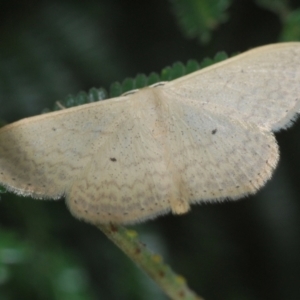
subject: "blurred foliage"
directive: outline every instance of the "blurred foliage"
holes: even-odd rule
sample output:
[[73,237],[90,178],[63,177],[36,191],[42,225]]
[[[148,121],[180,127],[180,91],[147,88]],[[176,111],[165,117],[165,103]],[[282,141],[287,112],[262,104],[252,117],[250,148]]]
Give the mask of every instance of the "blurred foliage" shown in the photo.
[[264,8],[265,8],[279,15],[279,16],[284,18],[288,13],[289,11],[289,1],[287,0],[256,0],[256,3]]
[[282,32],[280,36],[280,40],[282,41],[299,40],[300,36],[300,26],[299,28],[300,20],[300,9],[297,9],[292,12],[287,16],[285,21],[285,25],[282,30]]
[[[106,91],[112,82],[121,82],[111,94],[124,92],[134,86],[139,87],[156,82],[160,76],[167,79],[170,74],[166,66],[173,66],[174,74],[180,74],[190,59],[201,62],[205,57],[213,57],[220,49],[230,55],[261,45],[281,41],[300,40],[300,1],[245,0],[241,1],[207,0],[172,1],[166,0],[138,1],[121,0],[53,1],[13,1],[0,1],[0,119],[9,122],[39,113],[46,107],[53,107],[55,101],[63,99],[71,92],[80,103],[106,98]],[[300,126],[298,121],[293,128],[277,135],[281,150],[281,161],[272,180],[257,195],[245,200],[211,205],[194,206],[190,213],[181,217],[167,216],[136,226],[142,241],[162,255],[167,262],[187,279],[190,286],[208,300],[221,299],[235,300],[300,299],[300,158]],[[138,300],[167,299],[154,284],[94,227],[78,221],[71,216],[62,201],[36,201],[5,193],[0,196],[0,299],[125,299]],[[69,96],[70,105],[74,105],[74,96]],[[124,80],[128,75],[135,79]]]
[[213,30],[214,30],[228,19],[226,12],[232,1],[228,0],[201,0],[203,1],[195,0],[173,0],[172,3],[180,25],[183,31],[187,37],[192,38],[198,37],[203,43],[209,42]]
[[58,300],[71,299],[77,300],[92,299],[91,293],[88,287],[88,282],[86,274],[84,270],[74,258],[72,259],[73,254],[68,250],[59,248],[59,241],[53,241],[45,247],[41,245],[34,245],[31,240],[25,241],[21,239],[13,232],[6,230],[0,230],[0,287],[0,299],[54,299]]

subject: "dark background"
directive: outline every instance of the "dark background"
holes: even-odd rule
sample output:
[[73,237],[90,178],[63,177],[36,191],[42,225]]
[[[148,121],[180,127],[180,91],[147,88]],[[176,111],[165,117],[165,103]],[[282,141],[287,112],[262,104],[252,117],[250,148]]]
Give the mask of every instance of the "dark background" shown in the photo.
[[[108,87],[112,83],[140,73],[159,72],[163,68],[177,61],[185,62],[192,58],[200,61],[206,57],[212,57],[219,51],[225,51],[229,54],[240,52],[260,45],[290,40],[300,40],[300,1],[246,1],[203,0],[173,1],[162,0],[140,1],[121,0],[55,1],[16,1],[0,1],[0,119],[7,122],[38,114],[46,107],[52,107],[54,102],[92,87]],[[255,196],[235,202],[194,206],[190,213],[180,217],[169,215],[133,227],[138,231],[142,241],[157,252],[180,274],[186,278],[191,288],[208,300],[300,299],[300,159],[300,121],[292,128],[277,135],[281,151],[280,163],[271,181]],[[73,218],[68,211],[63,201],[37,201],[5,193],[0,198],[0,299],[133,299],[166,299],[158,287],[97,229]]]

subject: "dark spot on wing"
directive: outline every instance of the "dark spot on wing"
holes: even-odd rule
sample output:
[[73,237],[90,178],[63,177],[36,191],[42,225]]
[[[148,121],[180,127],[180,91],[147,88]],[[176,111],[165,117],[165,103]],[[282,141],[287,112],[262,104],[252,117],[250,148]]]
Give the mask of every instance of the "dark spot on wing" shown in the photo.
[[214,129],[214,131],[213,129],[211,133],[214,135],[215,133],[216,135],[217,129]]
[[117,159],[113,157],[109,159],[113,162],[116,162],[117,160]]

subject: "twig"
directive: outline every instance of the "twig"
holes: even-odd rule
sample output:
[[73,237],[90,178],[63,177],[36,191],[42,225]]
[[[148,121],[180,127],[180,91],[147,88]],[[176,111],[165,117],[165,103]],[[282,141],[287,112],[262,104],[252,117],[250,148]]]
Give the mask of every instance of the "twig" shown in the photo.
[[137,232],[129,230],[124,227],[110,224],[111,225],[98,225],[97,227],[111,240],[156,282],[169,297],[174,300],[204,300],[203,298],[196,295],[187,285],[183,277],[174,273],[172,269],[164,263],[160,255],[152,253],[145,245],[138,240]]

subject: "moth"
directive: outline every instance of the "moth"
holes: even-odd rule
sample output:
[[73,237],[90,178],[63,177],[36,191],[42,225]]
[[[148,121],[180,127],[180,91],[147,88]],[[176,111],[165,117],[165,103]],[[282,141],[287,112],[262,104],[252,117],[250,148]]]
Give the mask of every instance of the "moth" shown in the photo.
[[220,201],[226,199],[234,200],[256,192],[270,179],[279,159],[279,152],[274,132],[291,126],[300,109],[300,42],[274,44],[256,48],[219,63],[169,82],[149,87],[111,99],[24,119],[0,129],[0,183],[14,193],[39,199],[59,199],[64,197],[72,215],[94,224],[108,223],[125,224],[146,220],[170,212],[181,214],[187,212],[193,203]]

